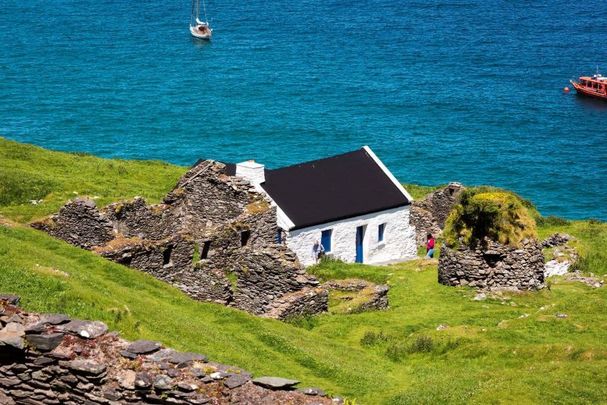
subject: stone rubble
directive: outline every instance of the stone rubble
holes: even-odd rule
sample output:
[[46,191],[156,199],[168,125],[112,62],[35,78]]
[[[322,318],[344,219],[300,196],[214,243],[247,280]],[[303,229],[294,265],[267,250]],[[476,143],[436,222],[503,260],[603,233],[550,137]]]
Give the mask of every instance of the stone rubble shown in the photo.
[[556,233],[551,235],[547,238],[541,242],[541,248],[548,248],[552,247],[561,246],[567,244],[569,241],[574,240],[574,237],[568,234]]
[[[209,362],[205,356],[193,353],[182,353],[164,348],[157,342],[145,341],[128,342],[100,327],[100,322],[71,320],[64,316],[28,313],[6,300],[1,300],[0,306],[0,404],[64,405],[107,405],[152,403],[157,404],[311,404],[326,405],[334,403],[322,390],[315,388],[296,390],[297,381],[270,376],[253,379],[250,373],[235,367]],[[82,337],[81,330],[101,330],[92,337]],[[62,320],[56,325],[48,320]],[[78,328],[66,327],[77,323]],[[126,357],[123,353],[135,354]]]
[[67,203],[57,214],[31,226],[77,246],[91,250],[111,260],[146,272],[179,288],[195,299],[215,302],[236,307],[258,315],[275,317],[282,319],[288,316],[313,314],[327,310],[327,292],[319,288],[315,278],[307,274],[294,253],[283,244],[275,243],[278,230],[276,212],[264,195],[256,191],[248,181],[238,177],[226,175],[226,165],[213,161],[200,161],[183,176],[161,204],[149,205],[140,197],[128,202],[114,203],[102,209],[97,208],[94,201],[89,199],[77,199]]
[[542,248],[553,248],[553,254],[554,258],[545,263],[545,276],[546,278],[558,275],[563,275],[568,273],[571,267],[575,264],[579,257],[579,256],[575,248],[567,245],[568,242],[574,239],[571,235],[556,233],[543,240],[541,244]]

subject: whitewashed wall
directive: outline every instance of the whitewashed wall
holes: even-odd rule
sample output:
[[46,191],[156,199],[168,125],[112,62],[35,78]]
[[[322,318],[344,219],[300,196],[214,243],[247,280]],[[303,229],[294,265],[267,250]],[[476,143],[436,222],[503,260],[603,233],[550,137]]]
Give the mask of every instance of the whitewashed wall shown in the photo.
[[[395,260],[415,259],[417,252],[414,227],[409,223],[410,205],[380,212],[296,230],[288,231],[286,243],[288,247],[296,253],[301,263],[306,266],[314,264],[312,252],[312,246],[316,240],[321,241],[321,231],[332,228],[332,242],[331,250],[328,254],[347,262],[355,262],[356,254],[356,227],[367,225],[363,241],[363,263],[374,264]],[[378,242],[378,225],[386,223],[383,242]]]

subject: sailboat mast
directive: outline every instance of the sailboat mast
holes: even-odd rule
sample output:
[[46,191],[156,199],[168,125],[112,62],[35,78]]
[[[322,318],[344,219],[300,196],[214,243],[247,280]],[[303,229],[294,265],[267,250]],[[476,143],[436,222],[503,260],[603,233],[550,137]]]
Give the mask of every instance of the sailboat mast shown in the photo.
[[192,7],[190,20],[190,24],[191,26],[194,25],[195,21],[195,14],[196,10],[195,1],[197,0],[192,0]]
[[205,0],[202,0],[203,4],[203,10],[204,14],[205,22],[208,23],[207,13],[206,12],[206,4]]

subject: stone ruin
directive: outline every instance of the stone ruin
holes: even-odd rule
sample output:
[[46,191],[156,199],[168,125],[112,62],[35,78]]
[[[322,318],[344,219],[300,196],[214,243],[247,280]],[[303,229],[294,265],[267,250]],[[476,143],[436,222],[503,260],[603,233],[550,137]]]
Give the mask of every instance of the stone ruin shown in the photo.
[[307,274],[294,253],[283,244],[276,243],[280,230],[277,225],[276,212],[264,195],[260,193],[245,179],[230,175],[226,165],[215,161],[200,161],[186,173],[159,205],[148,205],[141,197],[129,202],[114,203],[100,210],[91,199],[77,199],[68,203],[55,215],[31,225],[76,246],[91,250],[113,261],[148,273],[179,288],[194,299],[211,301],[239,308],[257,315],[283,319],[298,315],[314,314],[327,310],[328,295],[315,278]]
[[536,290],[544,287],[544,258],[541,245],[536,240],[524,240],[520,247],[512,247],[486,239],[475,247],[470,247],[463,245],[457,248],[452,248],[442,245],[438,268],[438,280],[441,284],[453,286],[469,286],[484,290],[510,288],[520,290]]
[[319,388],[295,389],[299,381],[276,377],[253,378],[246,370],[209,361],[206,356],[194,353],[184,353],[165,348],[158,342],[140,340],[131,343],[110,332],[103,322],[71,319],[64,315],[26,313],[17,306],[18,296],[0,296],[0,403],[10,405],[18,404],[41,405],[87,405],[154,404],[294,404],[344,404],[340,397],[331,399]]
[[[358,313],[373,310],[383,310],[389,308],[388,294],[389,290],[389,286],[384,284],[375,284],[366,280],[356,279],[342,279],[340,280],[331,280],[324,283],[323,285],[326,289],[331,290],[356,293],[366,296],[366,300],[357,305],[350,308],[346,313]],[[352,299],[352,297],[348,295],[347,299]]]
[[425,246],[427,234],[430,233],[436,237],[441,234],[443,228],[446,220],[453,207],[456,205],[458,197],[465,188],[460,183],[452,182],[445,187],[435,191],[421,200],[414,201],[411,207],[410,221],[416,230],[416,241],[418,246]]

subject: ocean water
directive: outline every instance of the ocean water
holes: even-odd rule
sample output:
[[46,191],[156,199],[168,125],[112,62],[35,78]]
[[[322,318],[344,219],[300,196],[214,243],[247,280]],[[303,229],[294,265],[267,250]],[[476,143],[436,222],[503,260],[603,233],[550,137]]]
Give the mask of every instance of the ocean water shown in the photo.
[[327,156],[370,145],[401,181],[433,185],[455,180],[468,184],[489,184],[509,188],[534,201],[543,213],[575,218],[607,218],[607,103],[561,92],[571,78],[594,72],[598,64],[607,72],[607,2],[462,0],[444,1],[372,0],[349,1],[335,0],[263,1],[211,0],[206,4],[215,36],[210,44],[193,40],[188,33],[190,1],[74,0],[0,0],[0,136],[56,149],[87,152],[106,157],[160,159],[186,165],[202,157],[234,162],[252,158],[272,168]]

